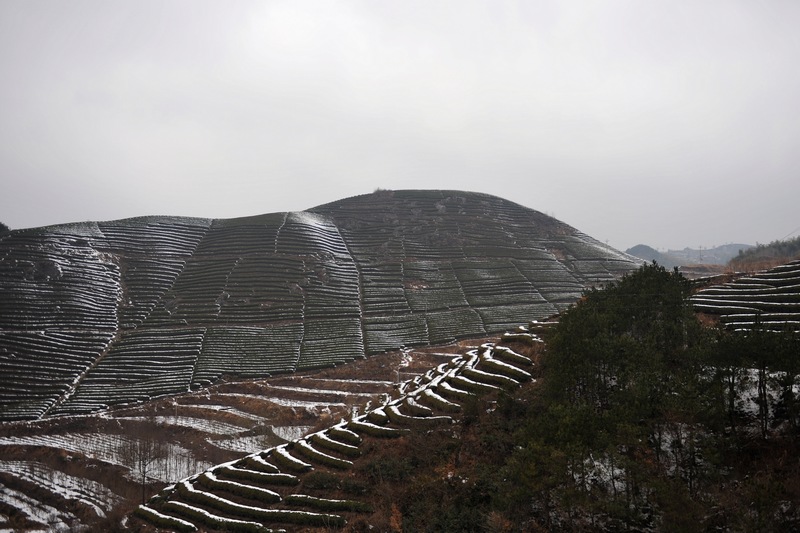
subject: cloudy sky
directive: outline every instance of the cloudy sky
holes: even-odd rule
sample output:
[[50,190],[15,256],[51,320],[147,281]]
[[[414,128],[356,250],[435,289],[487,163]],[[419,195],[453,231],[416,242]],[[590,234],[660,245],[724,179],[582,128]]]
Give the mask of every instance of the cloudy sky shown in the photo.
[[792,0],[538,1],[380,1],[36,0],[3,0],[0,6],[0,221],[13,228],[159,214],[221,218],[302,209],[377,189],[436,188],[478,191],[500,196],[552,215],[621,250],[642,242],[661,249],[765,242],[800,233],[800,3]]

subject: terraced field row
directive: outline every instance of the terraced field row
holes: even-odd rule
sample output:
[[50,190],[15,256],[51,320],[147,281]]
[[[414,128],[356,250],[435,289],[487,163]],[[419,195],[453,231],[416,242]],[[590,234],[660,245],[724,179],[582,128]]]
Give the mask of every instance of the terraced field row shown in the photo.
[[201,348],[204,330],[188,329],[180,332],[152,330],[132,333],[111,347],[100,363],[89,371],[75,391],[49,413],[53,415],[62,415],[92,412],[116,404],[143,401],[154,397],[188,391]]
[[243,250],[253,255],[261,255],[274,254],[277,250],[276,245],[277,235],[287,216],[286,212],[235,219],[221,219],[213,221],[208,231],[196,249],[193,255],[198,256],[211,255],[241,257]]
[[350,260],[350,254],[337,227],[330,219],[310,212],[294,212],[288,214],[285,224],[281,228],[278,238],[277,253],[288,255],[326,257],[324,258]]
[[11,234],[0,242],[0,330],[39,330],[47,328],[74,329],[102,329],[115,330],[117,326],[117,303],[120,296],[120,273],[118,267],[76,236],[43,234],[30,231]]
[[[364,460],[371,448],[363,444],[371,439],[400,439],[414,431],[428,431],[450,427],[458,422],[463,403],[479,396],[503,389],[513,390],[532,378],[529,359],[504,346],[485,344],[406,383],[399,390],[400,396],[362,414],[285,444],[218,465],[169,487],[136,510],[136,516],[160,528],[178,531],[217,530],[232,531],[271,531],[275,528],[318,528],[343,527],[351,517],[370,513],[372,509],[367,498],[356,496],[348,499],[330,498],[312,487],[313,473],[318,472],[339,480],[335,485],[345,486],[356,461]],[[535,337],[528,333],[530,341],[535,342]]]
[[126,257],[149,257],[156,256],[168,258],[191,256],[210,228],[211,220],[177,217],[142,217],[110,222],[100,222],[96,224],[101,235],[91,238],[93,248]]
[[778,331],[783,329],[800,330],[800,259],[769,270],[744,277],[723,285],[711,287],[700,291],[691,298],[692,304],[697,311],[720,316],[721,321],[728,327],[734,329],[750,329],[757,327]]
[[280,372],[286,368],[293,368],[297,365],[298,353],[297,340],[302,334],[302,324],[294,324],[281,327],[271,328],[243,327],[212,328],[207,331],[202,350],[195,367],[192,385],[208,385],[225,375],[234,375],[242,377],[258,377]]
[[26,332],[21,331],[7,332],[0,330],[0,371],[2,375],[2,386],[0,390],[0,420],[21,420],[38,418],[69,392],[72,385],[86,368],[90,367],[98,355],[108,347],[112,338],[112,332],[79,332],[54,330],[50,331]]
[[[3,371],[4,386],[0,394],[4,420],[37,418],[45,413],[52,415],[87,413],[119,404],[143,401],[158,396],[180,393],[215,382],[224,377],[250,378],[267,376],[292,370],[303,370],[352,361],[364,357],[360,323],[356,318],[334,318],[272,327],[241,327],[154,329],[129,332],[111,345],[111,334],[57,331],[0,333],[0,361]],[[72,383],[80,383],[73,391]],[[18,352],[28,357],[17,357]]]
[[185,259],[164,257],[156,259],[129,259],[122,275],[122,284],[123,292],[119,307],[119,328],[124,330],[137,328],[148,317],[167,290],[174,284],[175,280],[185,267]]

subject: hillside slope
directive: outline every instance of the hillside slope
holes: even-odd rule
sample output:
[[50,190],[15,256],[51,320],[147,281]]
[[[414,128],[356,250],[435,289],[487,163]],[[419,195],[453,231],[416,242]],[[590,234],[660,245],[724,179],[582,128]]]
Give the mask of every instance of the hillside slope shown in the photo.
[[[359,411],[393,393],[400,384],[421,375],[465,351],[495,338],[467,339],[447,346],[423,347],[393,351],[332,368],[318,369],[260,379],[220,382],[202,390],[166,397],[132,406],[122,406],[89,415],[52,417],[35,421],[7,422],[0,425],[0,530],[27,531],[115,531],[122,516],[166,486],[219,463],[228,462],[292,440]],[[137,449],[152,451],[152,462],[138,463]],[[145,464],[147,470],[145,482],[139,469]]]
[[[255,453],[234,461],[217,465],[169,486],[136,510],[137,517],[161,529],[188,531],[207,530],[268,532],[274,527],[289,531],[329,530],[353,524],[352,530],[396,530],[386,521],[391,510],[376,508],[377,500],[369,484],[385,477],[394,480],[403,464],[400,450],[421,446],[435,451],[433,442],[454,441],[475,414],[471,411],[496,408],[497,393],[516,389],[532,379],[533,363],[530,358],[504,345],[489,343],[455,357],[411,381],[405,383],[395,395],[369,411],[285,444]],[[534,345],[540,341],[533,333],[521,332],[515,336],[526,335],[526,344]],[[493,395],[494,401],[481,401],[488,395]],[[447,472],[430,473],[445,478]]]
[[320,206],[306,212],[282,213],[227,220],[150,217],[107,222],[90,222],[7,232],[0,237],[0,367],[2,371],[0,421],[92,412],[116,404],[134,402],[205,386],[225,376],[254,377],[339,364],[397,347],[449,342],[457,338],[504,331],[520,321],[550,316],[574,302],[586,287],[608,281],[638,266],[635,260],[546,215],[494,196],[452,191],[383,191]]

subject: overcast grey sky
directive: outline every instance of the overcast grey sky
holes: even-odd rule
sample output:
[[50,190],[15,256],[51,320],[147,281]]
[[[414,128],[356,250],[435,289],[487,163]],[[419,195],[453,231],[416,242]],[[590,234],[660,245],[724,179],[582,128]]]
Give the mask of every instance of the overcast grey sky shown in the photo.
[[472,190],[497,195],[549,214],[621,250],[642,242],[663,249],[778,240],[800,229],[800,2],[732,0],[599,1],[398,1],[2,0],[0,7],[0,220],[12,228],[160,214],[221,218],[302,209],[381,188],[438,188]]

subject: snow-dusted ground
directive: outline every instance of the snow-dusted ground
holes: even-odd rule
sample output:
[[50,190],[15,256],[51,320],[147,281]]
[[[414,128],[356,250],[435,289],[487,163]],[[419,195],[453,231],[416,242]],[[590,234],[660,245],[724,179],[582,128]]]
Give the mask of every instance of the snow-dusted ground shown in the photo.
[[[242,436],[224,439],[207,439],[207,442],[217,447],[228,450],[248,454],[254,453],[269,448],[275,444],[274,439],[266,435],[253,435],[251,436]],[[291,426],[274,426],[270,428],[273,435],[285,441],[292,441],[300,438],[306,435],[312,428],[312,426]]]
[[[273,509],[263,505],[253,507],[228,498],[228,493],[249,494],[255,490],[262,491],[261,480],[286,473],[265,473],[274,471],[309,472],[317,465],[345,469],[352,467],[353,462],[340,456],[357,457],[361,454],[358,444],[363,443],[360,433],[390,437],[411,433],[410,425],[427,425],[454,422],[452,417],[434,415],[433,409],[415,401],[413,395],[420,396],[432,388],[445,389],[449,382],[458,382],[477,392],[458,391],[458,397],[470,398],[482,390],[493,390],[498,388],[483,381],[505,381],[518,386],[516,381],[503,375],[476,369],[476,365],[492,360],[495,369],[524,378],[530,378],[530,374],[506,362],[491,359],[488,346],[483,356],[475,349],[407,382],[400,387],[393,387],[392,393],[369,394],[380,406],[365,408],[368,412],[307,436],[312,427],[294,425],[273,427],[273,433],[289,442],[258,452],[243,461],[235,460],[217,466],[210,471],[184,479],[164,492],[166,500],[151,503],[167,516],[180,515],[192,522],[207,523],[215,527],[251,527],[239,521],[240,518],[311,523],[341,523],[344,519],[339,515],[324,515],[316,512]],[[299,493],[285,496],[284,503],[291,505],[319,506],[326,509],[360,510],[363,502],[322,498]],[[293,392],[315,391],[328,395],[330,390],[290,386],[281,386],[273,388]],[[412,364],[411,352],[405,351],[397,366]],[[457,403],[441,398],[440,405],[460,407]],[[461,375],[468,370],[472,372],[471,380]],[[253,464],[257,457],[267,469]],[[220,511],[236,520],[216,515]],[[395,392],[405,390],[399,398]],[[355,412],[359,407],[354,405],[350,407]]]
[[[38,533],[51,533],[71,530],[68,524],[76,522],[77,518],[71,513],[67,511],[57,509],[32,498],[25,494],[0,484],[0,501],[9,506],[17,509],[31,520],[42,525],[42,529],[32,529],[27,531]],[[4,529],[0,528],[0,533],[14,533],[13,529]]]
[[64,433],[66,434],[0,437],[0,445],[22,445],[48,447],[64,450],[71,453],[80,453],[90,458],[100,460],[112,464],[118,465],[123,464],[119,461],[117,450],[129,439],[121,435],[97,433]]
[[89,507],[100,517],[105,517],[105,512],[121,501],[121,498],[99,483],[83,478],[72,476],[34,461],[0,461],[0,471],[11,474],[20,479],[34,483],[69,500],[77,500]]
[[219,448],[245,454],[251,454],[270,447],[269,439],[263,435],[238,437],[227,439],[207,439],[207,442]]
[[[287,386],[271,385],[270,389],[285,391],[307,393],[313,394],[328,395],[345,398],[354,397],[373,397],[376,393],[351,392],[339,390],[327,389],[320,389],[305,387],[297,387]],[[272,398],[266,397],[265,399],[272,401]]]
[[280,438],[287,441],[292,441],[300,438],[307,434],[312,428],[311,426],[278,426],[272,428],[273,433]]
[[346,407],[344,402],[308,401],[298,400],[251,394],[229,393],[217,393],[216,396],[251,398],[269,402],[284,407],[294,407],[308,409],[319,409],[327,406]]
[[[55,471],[48,465],[29,460],[16,449],[13,461],[3,455],[3,446],[32,446],[67,452],[75,464],[87,463],[87,459],[104,463],[90,467],[108,468],[112,466],[126,468],[125,478],[135,483],[141,481],[124,460],[124,448],[145,432],[157,432],[158,428],[185,427],[204,433],[196,442],[167,444],[166,457],[154,464],[148,472],[148,478],[168,483],[191,478],[213,465],[201,460],[204,442],[220,450],[243,455],[258,453],[275,446],[278,440],[295,441],[309,434],[314,426],[306,425],[309,415],[340,414],[346,410],[356,415],[374,398],[379,403],[386,403],[395,384],[382,374],[373,379],[359,375],[359,380],[329,372],[321,375],[280,377],[263,389],[264,393],[209,390],[200,396],[175,398],[158,407],[159,416],[144,415],[152,411],[130,406],[118,413],[111,410],[90,417],[65,418],[63,424],[43,425],[41,433],[35,434],[27,428],[24,436],[0,436],[0,470],[68,499],[78,501],[98,515],[107,514],[119,497],[103,485]],[[32,497],[0,487],[3,501],[18,509],[31,520],[42,524],[41,531],[60,531],[79,524],[75,515],[37,503]],[[418,364],[417,354],[407,350],[395,362],[401,369]],[[0,514],[0,533],[7,518]],[[88,421],[98,416],[97,428]],[[450,360],[454,354],[443,354]]]
[[[233,435],[247,430],[248,428],[218,421],[194,417],[176,416],[159,416],[154,418],[156,423],[165,425],[185,427],[208,433],[220,435]],[[118,420],[128,420],[145,421],[149,419],[142,417],[128,417],[126,418],[118,418]]]
[[[0,445],[20,445],[48,447],[82,455],[114,465],[126,467],[125,462],[120,455],[120,449],[133,440],[127,436],[96,433],[69,433],[58,435],[7,437],[0,438]],[[184,478],[211,465],[211,463],[199,460],[188,450],[176,444],[168,444],[166,457],[157,461],[148,475],[154,479],[165,482],[170,482]]]
[[273,397],[269,398],[264,398],[268,401],[280,406],[287,407],[308,409],[311,410],[319,410],[328,407],[347,407],[344,402],[320,402],[296,400]]
[[259,422],[267,420],[263,417],[228,406],[224,405],[194,404],[181,404],[180,408],[202,409],[227,413],[228,414],[232,414],[241,418]]

